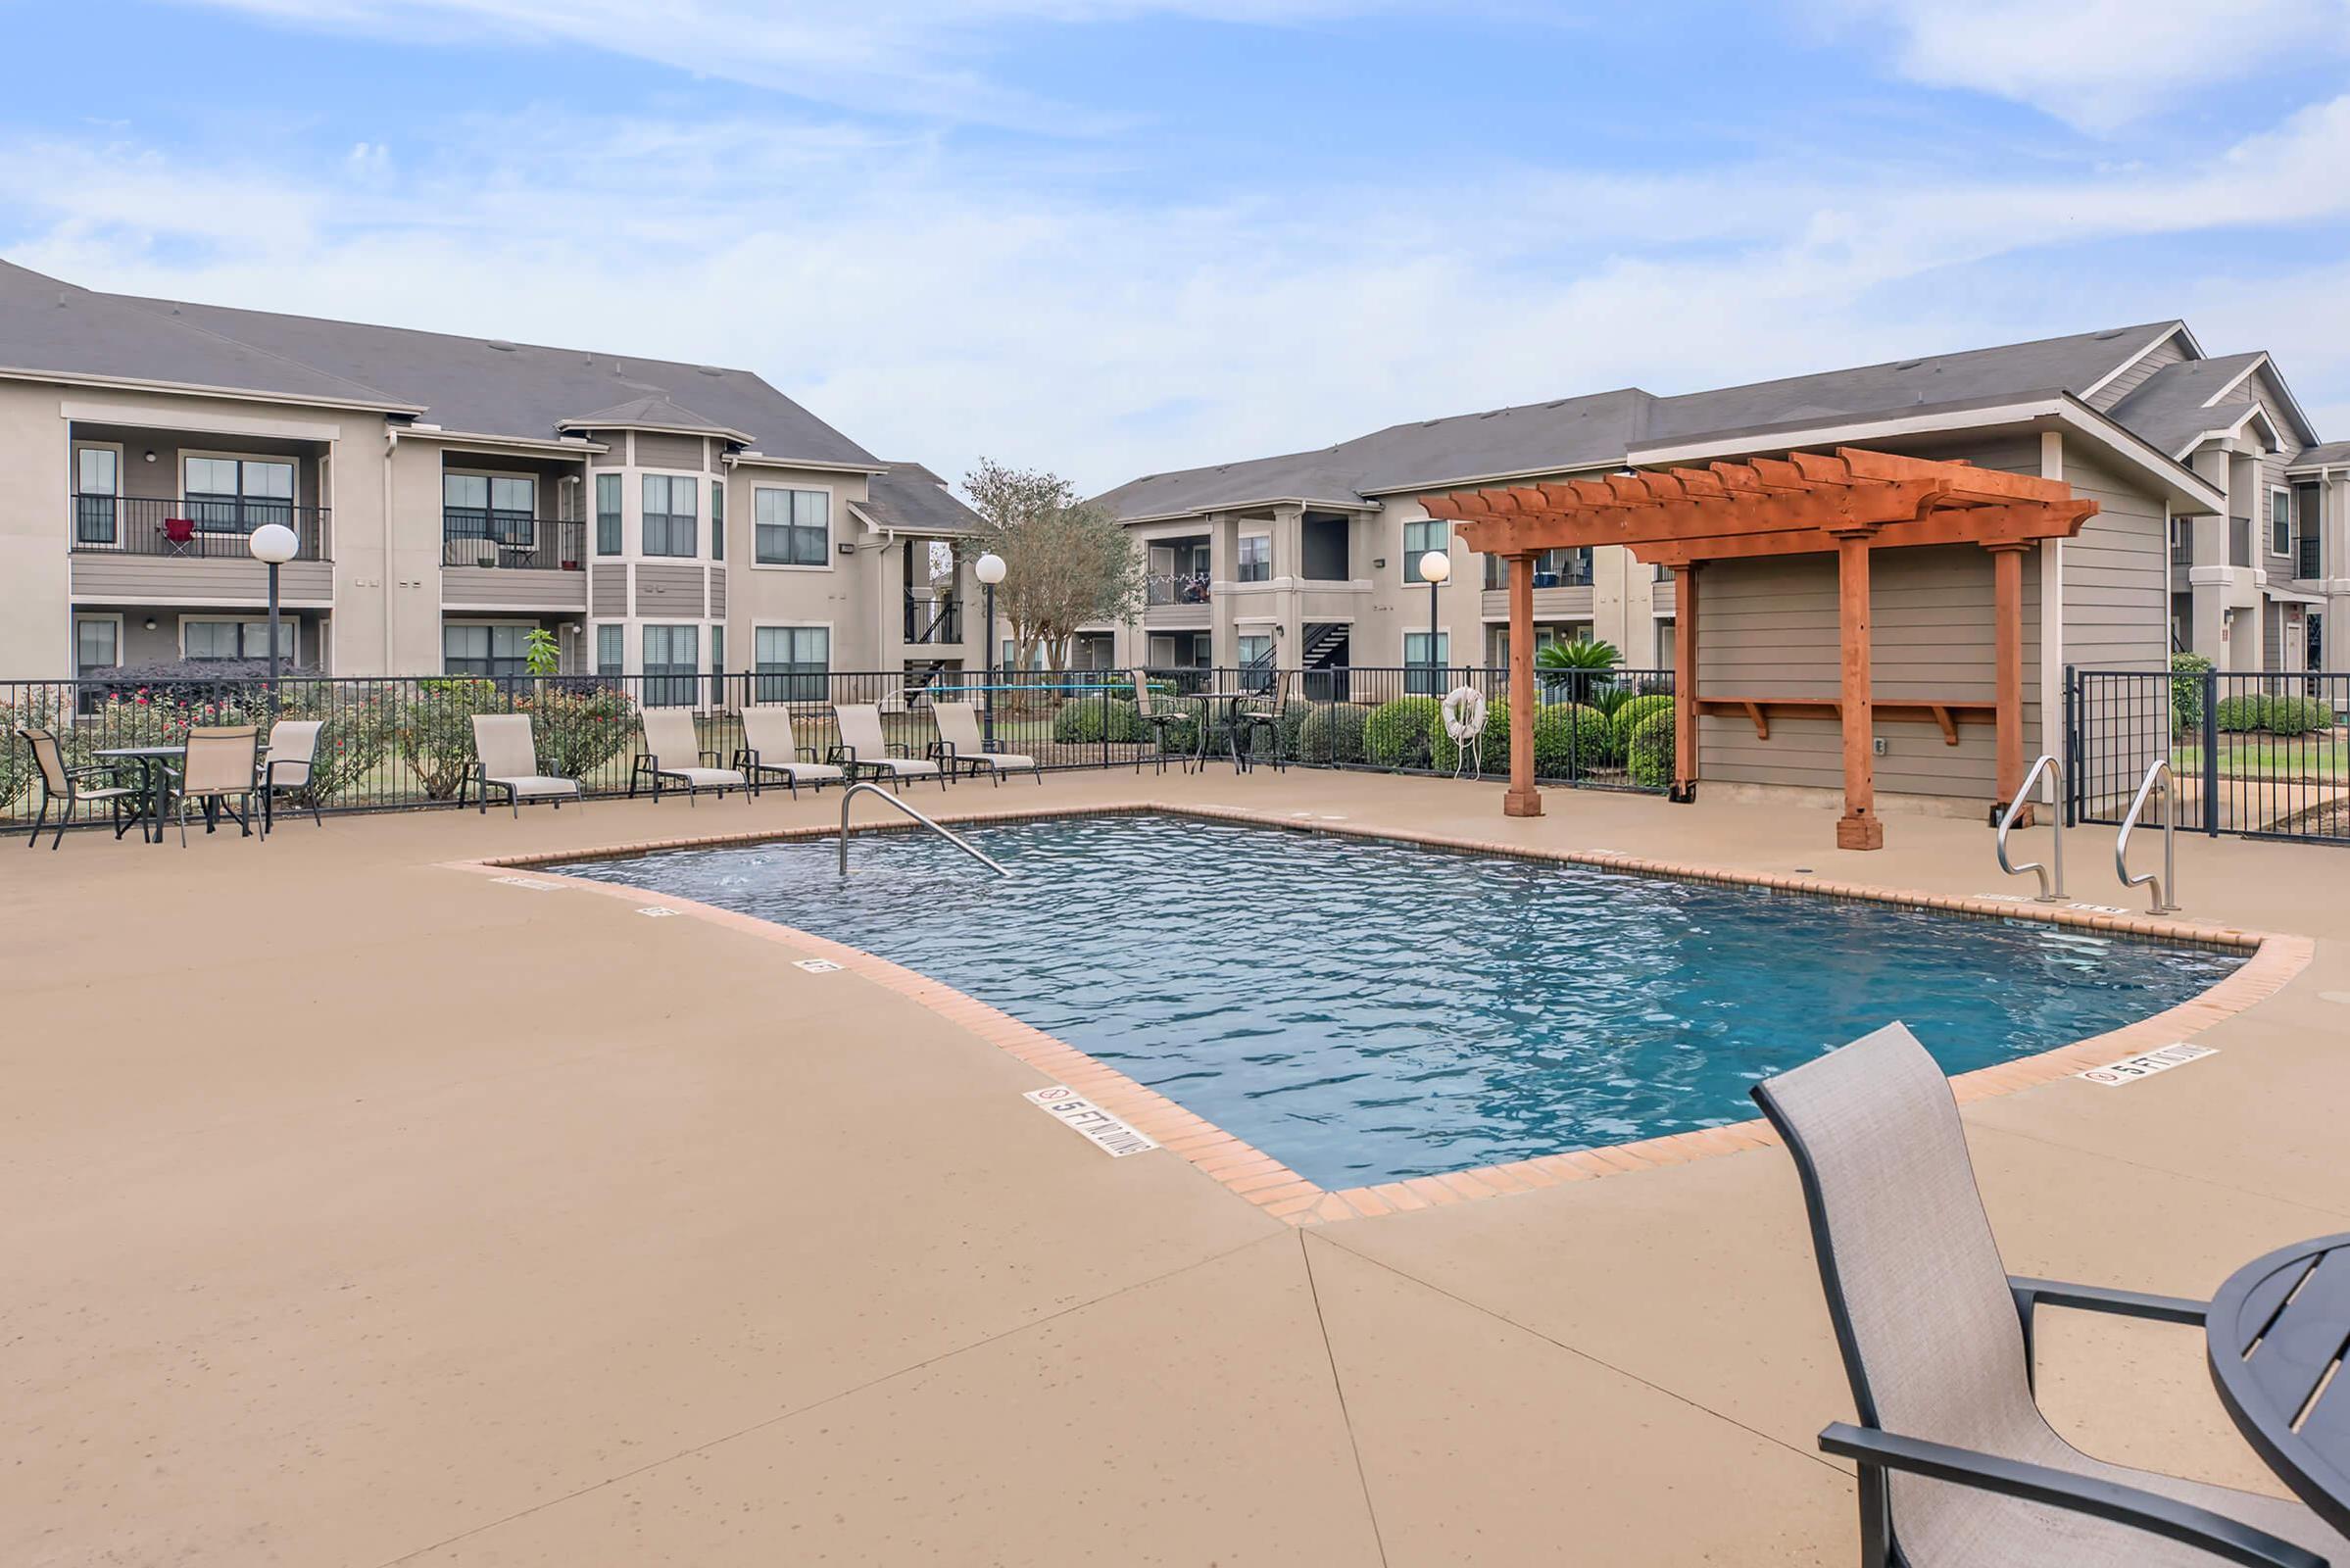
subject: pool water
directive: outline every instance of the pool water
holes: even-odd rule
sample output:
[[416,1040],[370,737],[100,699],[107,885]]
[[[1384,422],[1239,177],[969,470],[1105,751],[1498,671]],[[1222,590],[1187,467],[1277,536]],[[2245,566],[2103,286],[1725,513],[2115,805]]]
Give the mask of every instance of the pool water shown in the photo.
[[1404,1178],[1724,1124],[1752,1116],[1748,1086],[1891,1020],[1906,1022],[1948,1072],[1979,1068],[2110,1029],[2185,1000],[2236,968],[2242,956],[2116,939],[2041,923],[1982,919],[1170,815],[1118,815],[974,826],[965,835],[1014,872],[999,879],[927,831],[860,835],[843,884],[832,840],[661,854],[566,869],[789,924],[882,956],[987,1002],[1122,1070],[1330,1189]]

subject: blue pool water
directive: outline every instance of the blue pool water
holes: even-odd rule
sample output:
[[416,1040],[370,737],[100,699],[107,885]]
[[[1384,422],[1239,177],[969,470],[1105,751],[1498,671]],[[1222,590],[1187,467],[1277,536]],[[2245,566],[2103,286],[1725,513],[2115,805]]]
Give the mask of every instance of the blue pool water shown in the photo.
[[1015,873],[998,879],[928,832],[860,836],[844,885],[831,841],[653,855],[567,869],[791,924],[875,953],[958,988],[1106,1061],[1330,1188],[1392,1180],[1721,1124],[1754,1115],[1748,1086],[1890,1020],[1904,1020],[1951,1073],[1980,1067],[2118,1026],[2188,998],[2233,969],[2241,958],[2017,921],[1991,921],[1174,816],[1098,816],[974,827],[966,835]]

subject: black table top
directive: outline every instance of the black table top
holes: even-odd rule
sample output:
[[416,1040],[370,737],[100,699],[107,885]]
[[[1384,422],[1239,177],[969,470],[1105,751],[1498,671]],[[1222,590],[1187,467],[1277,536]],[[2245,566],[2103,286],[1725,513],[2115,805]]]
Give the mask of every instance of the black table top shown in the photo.
[[2251,1446],[2287,1485],[2335,1530],[2350,1534],[2350,1376],[2341,1375],[2344,1350],[2350,1348],[2350,1233],[2294,1244],[2261,1257],[2232,1274],[2213,1299],[2207,1321],[2207,1347],[2212,1375],[2224,1404]]

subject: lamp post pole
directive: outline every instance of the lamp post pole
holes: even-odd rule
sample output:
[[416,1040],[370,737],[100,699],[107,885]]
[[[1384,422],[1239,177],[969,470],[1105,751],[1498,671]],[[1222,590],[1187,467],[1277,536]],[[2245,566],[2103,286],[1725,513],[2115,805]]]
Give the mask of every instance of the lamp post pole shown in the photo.
[[282,564],[292,559],[299,549],[299,539],[290,527],[280,523],[266,523],[254,529],[249,538],[249,550],[253,557],[265,564],[267,571],[268,627],[269,643],[268,667],[269,715],[273,727],[279,709],[279,687],[280,666],[279,638],[281,618],[279,585],[279,570]]
[[1430,695],[1440,695],[1441,680],[1436,672],[1439,666],[1440,613],[1440,588],[1448,577],[1450,568],[1448,551],[1431,550],[1423,555],[1419,563],[1421,574],[1429,584],[1431,600],[1431,617],[1427,653],[1427,662],[1430,669]]
[[1007,567],[1002,558],[991,552],[981,555],[973,570],[984,588],[985,611],[984,645],[987,696],[982,714],[983,728],[983,745],[992,752],[995,746],[994,724],[997,646],[995,598],[997,585],[1004,579]]

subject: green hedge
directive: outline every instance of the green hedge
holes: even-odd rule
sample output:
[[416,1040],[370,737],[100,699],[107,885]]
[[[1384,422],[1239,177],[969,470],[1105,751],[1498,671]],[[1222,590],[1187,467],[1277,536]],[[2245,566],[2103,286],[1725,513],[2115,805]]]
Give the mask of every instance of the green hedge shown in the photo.
[[1666,698],[1663,710],[1652,710],[1633,727],[1628,738],[1627,761],[1633,783],[1648,787],[1662,787],[1673,783],[1677,761],[1677,724],[1670,698]]
[[[1471,743],[1470,749],[1484,774],[1506,773],[1508,762],[1508,708],[1506,694],[1489,696],[1485,726],[1478,741]],[[1463,770],[1461,759],[1462,747],[1453,742],[1444,726],[1441,710],[1430,731],[1431,766],[1447,774]]]
[[2223,699],[2214,708],[2214,723],[2221,733],[2245,733],[2263,730],[2278,736],[2295,736],[2331,727],[2335,719],[2328,703],[2314,698],[2256,694]]
[[2190,733],[2199,729],[2202,717],[2203,675],[2215,668],[2214,662],[2206,657],[2188,651],[2173,654],[2169,664],[2175,676],[2171,682],[2174,733]]
[[1132,699],[1080,696],[1065,704],[1053,717],[1053,740],[1065,744],[1133,744],[1150,738],[1137,705]]
[[1674,707],[1674,698],[1668,694],[1649,694],[1633,697],[1611,713],[1611,722],[1615,730],[1619,750],[1629,754],[1633,739],[1639,726],[1651,715],[1660,711],[1670,713]]
[[1433,696],[1409,696],[1391,700],[1373,710],[1363,724],[1362,740],[1365,759],[1374,765],[1400,768],[1429,768],[1432,752],[1431,730],[1442,732],[1441,702]]
[[1315,707],[1302,723],[1297,736],[1297,756],[1305,761],[1319,763],[1354,763],[1364,760],[1366,712],[1363,709],[1349,704],[1328,704]]

